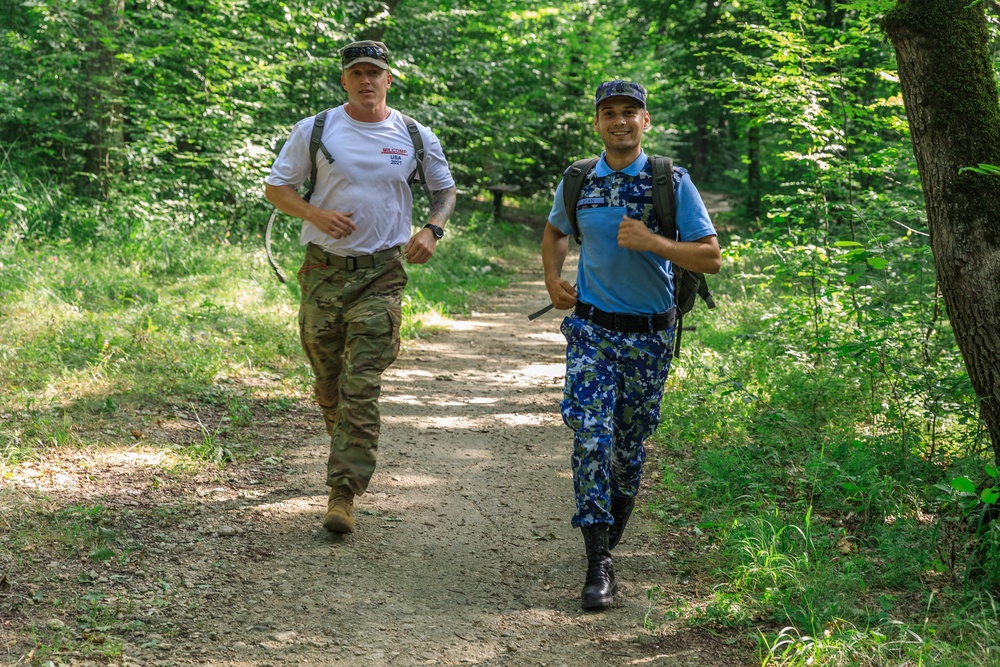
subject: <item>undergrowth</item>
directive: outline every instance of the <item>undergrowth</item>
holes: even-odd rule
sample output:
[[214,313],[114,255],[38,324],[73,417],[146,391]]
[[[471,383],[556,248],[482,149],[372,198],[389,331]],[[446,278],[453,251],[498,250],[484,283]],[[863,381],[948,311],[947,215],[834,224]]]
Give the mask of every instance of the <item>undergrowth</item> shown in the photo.
[[1000,527],[979,522],[997,475],[960,356],[937,302],[928,255],[916,241],[882,245],[877,263],[861,244],[804,244],[794,236],[735,239],[725,247],[726,266],[714,284],[718,310],[694,312],[685,322],[698,325],[671,371],[655,448],[661,461],[660,484],[650,506],[667,529],[690,537],[693,551],[677,564],[714,581],[714,596],[707,608],[679,614],[664,597],[659,623],[678,618],[696,626],[741,628],[757,639],[761,665],[941,665],[955,667],[1000,665],[1000,632],[995,595],[1000,585]]

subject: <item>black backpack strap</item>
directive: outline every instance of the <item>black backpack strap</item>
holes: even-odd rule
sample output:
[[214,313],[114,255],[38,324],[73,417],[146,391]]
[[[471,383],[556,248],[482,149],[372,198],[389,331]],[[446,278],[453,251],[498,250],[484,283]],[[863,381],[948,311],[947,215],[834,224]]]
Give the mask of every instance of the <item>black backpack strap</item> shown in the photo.
[[707,284],[707,282],[703,277],[698,289],[698,295],[706,304],[709,309],[715,309],[716,304]]
[[566,212],[572,227],[574,239],[578,245],[582,243],[581,235],[576,214],[577,203],[587,174],[592,170],[600,158],[585,158],[574,162],[566,171],[563,176],[563,199]]
[[334,159],[327,149],[322,143],[322,136],[325,122],[329,109],[320,112],[316,115],[310,138],[309,147],[309,152],[311,161],[310,180],[308,189],[303,198],[307,202],[309,202],[316,186],[317,176],[317,162],[316,158],[317,152],[321,151],[330,164],[334,163]]
[[417,123],[410,117],[403,113],[399,112],[406,126],[415,150],[416,166],[413,172],[409,176],[407,180],[407,184],[411,184],[415,179],[419,180],[429,199],[431,194],[424,177],[423,162],[425,155],[425,151],[422,138]]
[[[649,160],[653,184],[653,206],[663,236],[678,241],[672,159],[662,156],[650,156]],[[684,330],[683,321],[684,313],[677,307],[677,314],[673,358],[680,356],[682,334]],[[675,297],[683,277],[684,269],[672,263]]]
[[662,235],[671,239],[677,239],[675,206],[675,199],[672,161],[669,157],[657,156],[651,156],[649,160],[653,183],[653,205],[661,230]]

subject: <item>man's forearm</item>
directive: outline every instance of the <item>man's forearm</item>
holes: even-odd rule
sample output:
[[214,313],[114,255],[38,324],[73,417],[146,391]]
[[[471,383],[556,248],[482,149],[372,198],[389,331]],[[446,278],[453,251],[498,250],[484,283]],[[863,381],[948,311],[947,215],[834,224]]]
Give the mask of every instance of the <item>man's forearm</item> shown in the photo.
[[455,209],[457,194],[457,190],[454,186],[446,189],[435,191],[431,193],[430,209],[428,223],[443,228]]
[[304,200],[295,189],[288,185],[278,186],[269,184],[265,184],[265,196],[274,206],[284,213],[304,220],[308,220],[311,210],[315,208]]
[[560,278],[563,266],[568,253],[568,236],[562,234],[553,225],[547,224],[543,234],[542,251],[542,261],[545,280]]
[[717,274],[721,268],[721,252],[715,235],[688,242],[684,242],[660,237],[655,240],[654,252],[686,270],[709,274]]

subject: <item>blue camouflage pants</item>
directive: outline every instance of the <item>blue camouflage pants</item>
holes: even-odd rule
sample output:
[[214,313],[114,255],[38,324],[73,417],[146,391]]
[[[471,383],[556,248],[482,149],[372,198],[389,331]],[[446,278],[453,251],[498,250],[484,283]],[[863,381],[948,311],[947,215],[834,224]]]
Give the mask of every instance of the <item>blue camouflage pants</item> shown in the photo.
[[561,330],[567,340],[567,367],[561,412],[565,423],[575,432],[572,462],[577,510],[570,521],[575,528],[613,521],[610,511],[611,495],[633,497],[638,493],[645,454],[644,441],[653,434],[659,422],[662,392],[671,364],[675,329],[653,333],[629,334],[614,332],[571,315],[562,322]]

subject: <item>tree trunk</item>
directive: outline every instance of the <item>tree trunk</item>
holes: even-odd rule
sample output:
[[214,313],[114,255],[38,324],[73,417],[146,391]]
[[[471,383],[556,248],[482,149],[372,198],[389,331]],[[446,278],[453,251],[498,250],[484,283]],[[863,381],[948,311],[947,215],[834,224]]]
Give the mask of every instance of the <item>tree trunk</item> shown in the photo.
[[[396,7],[400,4],[401,0],[387,0],[378,4],[381,11],[376,11],[366,19],[367,26],[358,33],[357,39],[362,40],[370,40],[381,41],[385,31],[386,23],[385,18],[392,14]],[[386,45],[391,50],[393,45]]]
[[754,220],[758,220],[762,214],[761,197],[762,188],[761,177],[760,144],[760,129],[758,125],[752,125],[748,130],[747,143],[748,141],[747,156],[748,161],[747,168],[747,217]]
[[1000,465],[1000,178],[959,170],[980,164],[1000,165],[1000,110],[989,51],[989,36],[982,2],[971,6],[969,0],[900,0],[884,19],[882,27],[895,48],[903,97],[923,188],[938,279],[955,335],[979,402],[982,417],[991,439],[996,462]]
[[84,171],[91,177],[86,189],[103,197],[107,192],[109,176],[112,172],[112,161],[114,149],[121,146],[121,107],[118,92],[117,69],[115,38],[121,29],[124,0],[95,0],[86,14],[91,39],[87,45],[87,58],[84,65],[84,79],[86,87],[81,99],[83,117],[87,123],[86,149]]
[[702,182],[706,173],[707,169],[709,146],[709,137],[708,122],[703,107],[699,106],[695,111],[695,132],[693,140],[693,150],[694,150],[690,172],[692,180],[696,183]]
[[[695,132],[693,139],[693,155],[690,170],[692,180],[697,183],[702,182],[707,175],[710,147],[710,134],[708,113],[711,108],[712,95],[706,95],[700,103],[696,102],[690,110],[694,117]],[[710,39],[715,33],[719,19],[719,0],[707,0],[699,31],[699,42],[702,48],[711,50]]]

